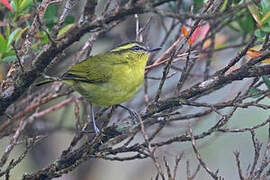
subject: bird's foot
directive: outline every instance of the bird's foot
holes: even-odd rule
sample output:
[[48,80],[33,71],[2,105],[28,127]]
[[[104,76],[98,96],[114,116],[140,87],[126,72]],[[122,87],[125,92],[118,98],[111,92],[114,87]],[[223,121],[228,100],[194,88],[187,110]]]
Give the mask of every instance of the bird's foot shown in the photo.
[[116,105],[128,111],[132,119],[132,123],[133,125],[137,124],[140,120],[140,118],[139,114],[135,111],[131,109],[119,104],[120,105]]

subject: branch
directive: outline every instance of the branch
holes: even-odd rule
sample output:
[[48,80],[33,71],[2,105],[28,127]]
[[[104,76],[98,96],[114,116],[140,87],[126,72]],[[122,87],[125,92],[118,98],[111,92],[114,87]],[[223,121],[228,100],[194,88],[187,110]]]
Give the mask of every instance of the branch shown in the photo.
[[[146,118],[151,116],[152,115],[173,107],[181,106],[181,101],[185,101],[185,99],[190,99],[195,97],[199,95],[205,95],[217,90],[237,80],[241,80],[246,78],[257,77],[270,74],[270,65],[261,66],[257,67],[253,66],[251,67],[247,64],[234,71],[227,75],[223,75],[215,76],[205,81],[198,83],[190,88],[186,90],[182,91],[178,97],[171,98],[166,100],[167,101],[161,101],[155,105],[152,105],[154,106],[148,108],[148,112],[143,115],[142,118]],[[270,57],[270,53],[268,53],[268,54],[260,58],[253,60],[255,61],[259,61],[264,59],[268,57]]]
[[[62,53],[64,50],[77,41],[79,41],[81,37],[87,33],[92,32],[99,31],[107,25],[115,21],[124,20],[127,16],[149,12],[149,9],[142,4],[138,4],[130,8],[122,7],[116,10],[118,11],[113,11],[108,13],[102,17],[98,18],[93,21],[83,23],[81,26],[77,24],[68,31],[65,38],[59,42],[55,44],[51,44],[44,48],[42,52],[34,59],[33,65],[31,69],[23,73],[16,71],[18,75],[15,79],[11,78],[15,84],[2,90],[0,96],[0,116],[3,115],[8,106],[15,102],[18,98],[22,96],[22,95],[40,75],[44,70],[57,55]],[[164,4],[172,0],[166,0],[168,1],[163,1]],[[155,3],[153,6],[161,4]]]

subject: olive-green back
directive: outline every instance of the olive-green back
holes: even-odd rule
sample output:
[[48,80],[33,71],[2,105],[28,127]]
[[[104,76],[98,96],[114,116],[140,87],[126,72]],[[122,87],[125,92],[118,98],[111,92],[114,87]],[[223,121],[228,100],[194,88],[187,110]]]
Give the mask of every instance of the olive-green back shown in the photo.
[[120,64],[127,63],[126,59],[121,57],[121,55],[115,53],[109,52],[105,53],[104,53],[89,57],[89,58],[84,60],[78,64],[74,65],[68,72],[64,74],[63,79],[68,80],[75,80],[86,81],[90,83],[100,83],[105,82],[109,80],[112,74],[112,67],[116,64]]

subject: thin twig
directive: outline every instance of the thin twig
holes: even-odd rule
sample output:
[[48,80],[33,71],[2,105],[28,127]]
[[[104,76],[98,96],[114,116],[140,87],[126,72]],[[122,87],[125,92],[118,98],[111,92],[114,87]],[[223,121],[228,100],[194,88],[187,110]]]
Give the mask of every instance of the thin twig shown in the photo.
[[198,151],[196,146],[194,137],[192,131],[191,127],[189,127],[189,131],[191,138],[192,146],[195,154],[200,164],[213,179],[217,180],[220,178],[217,176],[217,172],[215,173],[214,173],[207,167],[206,163],[202,160],[200,155]]

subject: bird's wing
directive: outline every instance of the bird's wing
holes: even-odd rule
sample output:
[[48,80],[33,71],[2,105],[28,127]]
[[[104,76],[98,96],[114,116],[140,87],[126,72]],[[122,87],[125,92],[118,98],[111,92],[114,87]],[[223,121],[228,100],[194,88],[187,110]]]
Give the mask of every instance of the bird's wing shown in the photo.
[[83,81],[91,83],[98,83],[107,82],[111,77],[112,72],[113,68],[113,65],[110,60],[113,57],[111,57],[106,54],[98,54],[100,55],[93,56],[89,58],[85,59],[85,60],[73,66],[68,72],[63,75],[63,79],[66,80],[74,80]]

